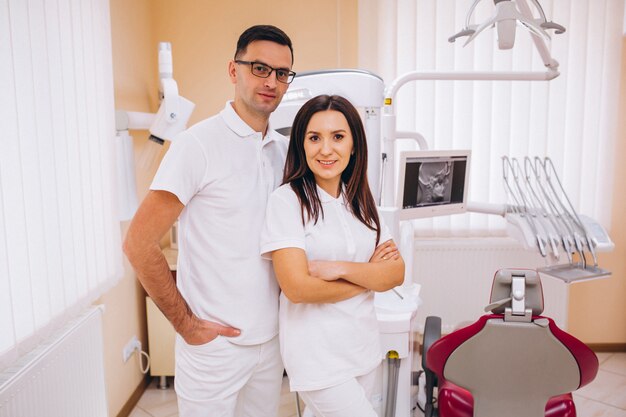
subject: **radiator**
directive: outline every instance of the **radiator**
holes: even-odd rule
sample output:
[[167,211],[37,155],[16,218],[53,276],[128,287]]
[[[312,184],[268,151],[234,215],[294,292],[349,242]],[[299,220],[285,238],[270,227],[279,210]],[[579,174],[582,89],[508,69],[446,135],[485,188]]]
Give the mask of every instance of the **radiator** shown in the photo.
[[[429,315],[442,317],[442,331],[447,334],[463,324],[474,321],[484,313],[484,307],[488,305],[493,277],[496,270],[503,268],[527,268],[534,269],[546,265],[546,261],[536,252],[526,250],[514,240],[507,238],[479,238],[475,239],[415,239],[413,271],[414,281],[421,285],[420,296],[422,302],[417,311],[414,328],[422,333],[425,319]],[[541,274],[544,297],[544,315],[553,318],[560,328],[567,330],[568,289],[567,284],[555,278]]]
[[70,322],[47,341],[18,361],[16,365],[0,373],[0,417],[108,417],[107,407],[104,374],[103,356],[102,307],[93,307]]

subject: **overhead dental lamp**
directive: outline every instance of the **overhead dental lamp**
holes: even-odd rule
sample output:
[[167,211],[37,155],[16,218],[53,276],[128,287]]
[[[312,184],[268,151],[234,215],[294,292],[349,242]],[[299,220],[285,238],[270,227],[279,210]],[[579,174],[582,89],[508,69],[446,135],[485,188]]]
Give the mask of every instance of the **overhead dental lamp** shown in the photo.
[[531,0],[539,15],[539,18],[534,16],[525,0],[493,0],[495,7],[494,13],[490,18],[483,22],[478,24],[471,24],[471,19],[476,7],[480,0],[475,0],[470,8],[466,18],[465,27],[460,31],[449,38],[449,42],[455,42],[457,38],[467,36],[468,38],[463,46],[467,45],[471,42],[482,32],[487,28],[496,26],[498,45],[499,49],[510,49],[514,46],[516,34],[516,29],[518,24],[524,27],[532,34],[543,41],[550,40],[550,36],[546,30],[555,30],[556,35],[564,33],[566,29],[562,26],[551,21],[548,21],[538,0]]

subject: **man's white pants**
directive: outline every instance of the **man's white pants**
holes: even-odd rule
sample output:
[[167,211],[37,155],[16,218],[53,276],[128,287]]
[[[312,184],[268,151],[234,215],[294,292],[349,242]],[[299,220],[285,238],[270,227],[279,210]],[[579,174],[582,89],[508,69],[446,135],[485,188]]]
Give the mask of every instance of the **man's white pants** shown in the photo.
[[176,342],[176,360],[175,389],[177,394],[180,417],[277,417],[283,373],[283,366],[280,355],[278,336],[263,344],[247,346],[232,344],[226,337],[220,336],[207,344],[196,346],[186,344],[182,338],[177,335]]
[[377,367],[374,370],[367,374],[349,380],[341,384],[324,389],[313,391],[300,391],[299,394],[307,406],[303,417],[345,417],[349,416],[368,417],[378,417],[372,404],[372,398],[377,376]]

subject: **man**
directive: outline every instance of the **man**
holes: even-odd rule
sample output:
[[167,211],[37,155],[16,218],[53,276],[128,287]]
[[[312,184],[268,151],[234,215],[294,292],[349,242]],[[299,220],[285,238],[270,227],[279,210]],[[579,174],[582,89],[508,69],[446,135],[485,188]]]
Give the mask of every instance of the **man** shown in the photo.
[[[235,88],[234,98],[220,113],[193,126],[178,136],[165,156],[146,197],[137,211],[126,236],[124,250],[143,286],[177,331],[175,385],[181,417],[212,416],[273,417],[277,415],[283,371],[277,335],[278,286],[271,273],[271,264],[259,256],[259,238],[269,193],[280,185],[288,141],[268,126],[269,115],[276,109],[294,76],[292,44],[288,36],[275,26],[260,25],[246,29],[239,38],[234,59],[228,63],[229,76]],[[158,243],[177,218],[179,222],[177,282],[173,279]]]

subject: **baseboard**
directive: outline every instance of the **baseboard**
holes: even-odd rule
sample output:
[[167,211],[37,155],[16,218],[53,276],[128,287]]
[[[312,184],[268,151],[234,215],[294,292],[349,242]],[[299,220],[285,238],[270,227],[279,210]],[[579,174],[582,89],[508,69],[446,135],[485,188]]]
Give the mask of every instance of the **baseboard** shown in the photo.
[[626,343],[590,343],[586,345],[595,352],[626,352]]
[[137,404],[143,394],[151,382],[151,378],[149,374],[146,374],[144,378],[140,384],[136,388],[130,397],[121,409],[117,415],[117,417],[128,417]]

